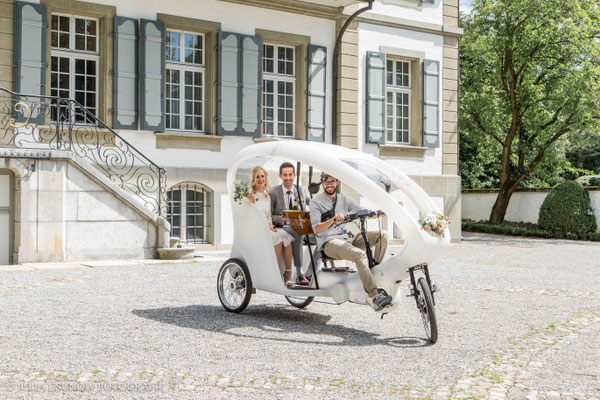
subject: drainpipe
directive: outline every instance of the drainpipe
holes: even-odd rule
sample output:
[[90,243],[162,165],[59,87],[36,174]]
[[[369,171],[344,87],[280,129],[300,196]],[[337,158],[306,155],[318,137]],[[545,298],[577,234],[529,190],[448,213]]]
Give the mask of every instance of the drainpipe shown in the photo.
[[348,18],[337,36],[334,49],[333,64],[333,83],[332,106],[332,143],[337,145],[337,102],[338,94],[337,96],[338,82],[338,61],[342,37],[351,22],[360,14],[368,10],[371,10],[374,0],[369,0],[369,6],[359,9]]

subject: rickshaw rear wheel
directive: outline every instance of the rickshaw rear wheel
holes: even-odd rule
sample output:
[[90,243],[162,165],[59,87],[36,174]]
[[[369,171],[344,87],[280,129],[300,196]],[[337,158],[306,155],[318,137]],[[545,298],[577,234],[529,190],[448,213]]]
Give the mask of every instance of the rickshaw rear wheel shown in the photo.
[[314,299],[314,297],[304,297],[288,296],[284,296],[290,305],[291,305],[297,308],[302,309],[306,307],[310,304],[311,304]]
[[418,279],[418,293],[417,302],[429,342],[433,344],[437,342],[438,336],[437,323],[435,311],[432,294],[429,286],[425,278],[422,277]]
[[217,279],[217,290],[219,299],[223,307],[229,312],[240,313],[246,308],[250,301],[252,293],[252,283],[249,271],[245,263],[238,259],[233,258],[226,261],[220,268]]

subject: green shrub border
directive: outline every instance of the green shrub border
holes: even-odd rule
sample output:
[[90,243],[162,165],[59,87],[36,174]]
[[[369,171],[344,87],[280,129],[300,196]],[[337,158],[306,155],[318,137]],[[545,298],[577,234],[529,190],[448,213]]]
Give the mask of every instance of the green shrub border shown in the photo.
[[540,229],[537,224],[533,223],[519,222],[513,222],[505,221],[501,223],[493,224],[484,220],[479,221],[467,220],[462,220],[462,231],[475,232],[515,236],[534,237],[552,239],[582,240],[589,241],[600,241],[600,232],[595,232],[584,235],[566,234],[562,235],[553,233],[549,231]]

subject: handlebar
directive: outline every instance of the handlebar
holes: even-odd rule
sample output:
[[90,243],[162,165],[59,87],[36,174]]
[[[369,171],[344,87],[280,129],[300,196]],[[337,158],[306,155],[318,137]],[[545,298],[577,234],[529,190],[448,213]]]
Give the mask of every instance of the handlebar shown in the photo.
[[384,214],[383,212],[379,211],[368,210],[364,209],[365,210],[360,210],[356,213],[349,214],[345,216],[345,222],[351,222],[357,219],[365,219]]

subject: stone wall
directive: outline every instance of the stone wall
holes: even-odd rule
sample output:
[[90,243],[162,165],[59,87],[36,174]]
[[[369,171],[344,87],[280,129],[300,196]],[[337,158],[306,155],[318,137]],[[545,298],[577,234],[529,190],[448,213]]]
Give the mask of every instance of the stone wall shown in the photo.
[[155,258],[158,243],[156,221],[134,204],[127,201],[105,186],[74,161],[67,159],[45,159],[43,160],[2,158],[0,162],[0,168],[9,168],[15,173],[14,251],[13,263],[34,262],[67,261],[102,259],[132,259]]

